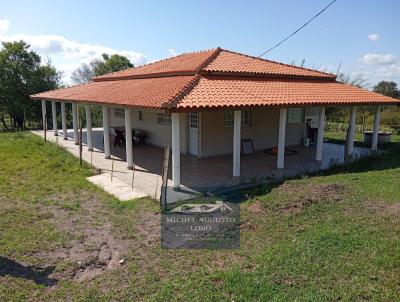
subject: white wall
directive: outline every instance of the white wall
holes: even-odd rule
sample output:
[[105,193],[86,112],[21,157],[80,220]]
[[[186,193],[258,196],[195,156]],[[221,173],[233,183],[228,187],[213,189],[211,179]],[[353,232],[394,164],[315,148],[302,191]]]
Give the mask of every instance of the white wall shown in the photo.
[[[147,133],[148,137],[146,140],[146,143],[156,146],[160,147],[164,147],[164,144],[167,143],[171,146],[171,126],[167,125],[157,124],[157,112],[164,112],[161,110],[142,110],[143,114],[143,121],[139,120],[139,109],[131,109],[132,113],[132,128],[137,129],[143,130]],[[181,131],[181,153],[188,153],[188,122],[186,113],[180,113]],[[109,117],[110,115],[110,127],[124,127],[124,117],[116,117],[115,114],[114,108],[110,108]],[[124,109],[123,107],[118,109]]]
[[[210,111],[201,113],[201,157],[208,157],[228,154],[232,154],[233,134],[233,128],[224,128],[223,123],[223,111]],[[241,132],[241,139],[251,139],[255,150],[261,150],[277,146],[278,138],[279,109],[275,108],[257,108],[252,110],[252,123],[250,127],[242,127]],[[286,145],[289,146],[301,145],[304,134],[305,125],[303,121],[302,123],[287,124],[286,129]]]
[[[206,111],[199,114],[199,157],[211,157],[221,155],[231,154],[233,141],[233,128],[224,128],[223,123],[223,111]],[[241,127],[241,139],[252,139],[255,150],[261,150],[277,146],[278,136],[279,108],[257,108],[252,110],[252,123],[251,127]],[[143,110],[143,121],[139,121],[139,109],[132,109],[132,128],[146,131],[148,135],[147,143],[159,147],[163,147],[165,142],[171,145],[171,126],[158,124],[157,121],[157,112],[164,112],[161,110]],[[286,145],[289,146],[301,145],[304,135],[305,123],[288,123],[286,129]],[[181,123],[181,152],[187,155],[189,143],[188,136],[189,132],[188,117],[188,113],[180,113]],[[109,108],[110,127],[124,127],[124,117],[115,117],[114,108]],[[314,121],[313,111],[306,111],[305,114],[309,113],[313,118]]]

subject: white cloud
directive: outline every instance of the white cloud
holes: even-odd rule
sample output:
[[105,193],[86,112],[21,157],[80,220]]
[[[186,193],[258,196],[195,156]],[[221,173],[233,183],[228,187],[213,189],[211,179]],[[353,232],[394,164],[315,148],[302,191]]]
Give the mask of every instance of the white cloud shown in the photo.
[[358,59],[358,61],[360,64],[358,72],[362,73],[367,76],[369,80],[376,82],[383,80],[392,80],[400,83],[400,57],[390,54],[376,54],[370,53],[365,55]]
[[380,40],[380,36],[377,34],[370,34],[369,36],[368,34],[368,39],[373,42],[378,40],[379,38]]
[[363,56],[364,57],[359,58],[359,62],[363,63],[361,64],[372,65],[392,64],[395,63],[397,61],[397,57],[391,54],[383,54],[385,55],[379,54],[369,53]]
[[0,34],[6,34],[8,31],[9,30],[10,20],[6,18],[2,19],[0,19]]
[[19,34],[11,35],[7,34],[10,22],[8,19],[0,20],[0,41],[10,41],[23,40],[31,45],[31,49],[37,52],[43,57],[49,57],[57,68],[64,72],[64,80],[69,83],[71,73],[84,62],[88,63],[92,60],[100,57],[102,53],[113,54],[118,54],[126,56],[136,66],[142,65],[148,62],[148,58],[143,53],[127,50],[121,50],[102,45],[78,42],[60,35],[33,35]]
[[32,49],[40,54],[51,55],[61,54],[62,55],[69,59],[78,59],[84,61],[89,61],[94,58],[99,57],[104,53],[111,54],[115,53],[126,56],[131,60],[134,65],[140,65],[146,62],[147,58],[142,53],[125,50],[119,50],[100,45],[84,43],[80,43],[58,35],[25,35],[22,34],[18,35],[13,35],[0,37],[4,41],[23,40],[30,44]]
[[178,55],[176,51],[174,50],[176,49],[171,48],[169,49],[168,50],[168,51],[171,57],[177,56]]

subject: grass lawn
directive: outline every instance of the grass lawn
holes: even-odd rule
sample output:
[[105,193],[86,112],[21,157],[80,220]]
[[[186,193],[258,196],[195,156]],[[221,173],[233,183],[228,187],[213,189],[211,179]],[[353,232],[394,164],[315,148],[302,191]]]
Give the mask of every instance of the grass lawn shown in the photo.
[[121,203],[85,180],[93,172],[89,166],[80,167],[77,159],[54,144],[46,143],[29,133],[1,133],[0,138],[0,301],[275,301],[366,301],[399,301],[400,283],[400,146],[392,144],[389,153],[312,176],[307,176],[242,192],[244,201],[241,205],[241,248],[236,250],[164,250],[160,248],[158,203],[148,198]]

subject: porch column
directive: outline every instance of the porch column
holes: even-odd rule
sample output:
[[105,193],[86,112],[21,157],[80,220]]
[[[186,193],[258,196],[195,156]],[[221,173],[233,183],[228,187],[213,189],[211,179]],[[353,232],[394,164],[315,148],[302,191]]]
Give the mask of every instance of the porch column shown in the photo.
[[44,100],[42,100],[42,114],[43,130],[47,129],[46,128],[46,124],[47,122],[46,115],[46,101]]
[[323,149],[324,128],[325,124],[325,107],[320,107],[319,110],[318,130],[317,136],[316,155],[316,160],[318,161],[322,161]]
[[377,106],[376,108],[374,121],[374,125],[372,139],[371,150],[376,151],[377,151],[378,142],[378,138],[380,119],[380,106]]
[[241,145],[240,147],[241,139],[241,112],[240,110],[236,110],[235,112],[234,110],[234,122],[233,143],[233,178],[238,181],[240,178],[240,157]]
[[87,141],[88,149],[89,151],[93,151],[93,143],[92,128],[91,109],[91,105],[85,105],[86,120],[87,136]]
[[107,106],[102,106],[102,112],[103,128],[104,144],[104,148],[105,158],[107,159],[111,158],[110,147],[110,139],[109,121],[108,110]]
[[354,139],[355,133],[356,113],[356,107],[354,106],[352,106],[350,110],[350,115],[349,128],[347,140],[346,145],[347,143],[347,155],[350,156],[353,154],[354,150]]
[[52,112],[53,128],[54,136],[58,136],[57,122],[56,107],[56,102],[54,101],[52,101]]
[[67,140],[68,139],[67,132],[66,114],[65,106],[65,102],[61,102],[61,108],[62,122],[63,138],[65,140]]
[[171,118],[172,126],[171,124],[172,136],[172,171],[173,188],[175,189],[179,189],[180,187],[180,118],[179,113],[173,113],[171,114]]
[[125,124],[126,152],[126,157],[128,166],[126,167],[130,170],[134,169],[133,168],[133,157],[132,138],[132,126],[131,109],[125,109]]
[[277,167],[278,169],[282,169],[284,168],[285,148],[285,142],[286,126],[287,110],[286,108],[282,108],[281,110],[280,108],[279,130],[278,137],[278,150],[277,163]]
[[78,120],[77,109],[77,105],[76,103],[72,103],[72,111],[73,123],[74,139],[74,143],[75,145],[79,145],[78,127]]

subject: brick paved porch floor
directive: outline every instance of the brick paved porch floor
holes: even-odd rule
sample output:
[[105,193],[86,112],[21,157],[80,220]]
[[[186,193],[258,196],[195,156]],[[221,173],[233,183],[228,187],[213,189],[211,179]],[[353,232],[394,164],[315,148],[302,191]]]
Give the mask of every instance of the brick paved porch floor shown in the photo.
[[[248,183],[262,181],[268,178],[275,178],[295,176],[322,169],[327,169],[334,162],[343,163],[344,146],[330,143],[324,143],[323,160],[320,164],[315,161],[315,147],[290,147],[298,153],[285,156],[285,169],[281,170],[276,169],[276,156],[260,151],[250,155],[241,155],[241,183]],[[232,179],[232,156],[227,156],[203,159],[196,158],[181,154],[181,182],[183,186],[184,193],[169,192],[170,198],[174,201],[187,199],[194,196],[188,193],[193,189],[192,193],[212,191],[228,188],[235,185]],[[158,197],[161,183],[161,169],[163,149],[151,146],[134,146],[135,179],[134,184],[135,198],[147,195]],[[115,157],[114,165],[116,172],[114,177],[131,187],[132,172],[126,169],[125,154],[125,147],[111,147],[111,152]],[[93,143],[95,150],[93,157],[93,165],[109,173],[111,169],[111,160],[104,159],[103,146],[102,128],[94,128],[93,133]],[[78,146],[73,145],[73,130],[68,130],[69,141],[64,141],[60,135],[58,143],[69,150],[74,149],[72,153],[77,154]],[[90,162],[90,154],[87,150],[86,143],[86,134],[84,131],[83,135],[84,149],[84,159]],[[355,152],[359,155],[366,155],[371,151],[365,148],[355,148]],[[53,132],[49,130],[48,137],[53,140]],[[38,135],[43,135],[43,131],[35,131]]]

